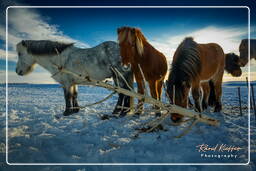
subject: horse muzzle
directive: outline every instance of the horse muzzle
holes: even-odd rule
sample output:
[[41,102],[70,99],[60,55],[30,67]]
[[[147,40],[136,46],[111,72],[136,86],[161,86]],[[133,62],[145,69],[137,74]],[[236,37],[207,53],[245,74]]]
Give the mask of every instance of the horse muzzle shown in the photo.
[[182,121],[183,116],[179,114],[175,113],[172,113],[171,115],[171,119],[174,123],[178,123]]
[[131,69],[131,64],[130,63],[128,64],[122,64],[123,68],[127,71]]
[[16,67],[16,72],[19,76],[23,76],[24,75],[22,71],[20,70],[19,72],[17,68]]
[[237,69],[239,70],[236,70],[231,73],[232,75],[232,76],[236,77],[240,77],[242,74],[242,73],[241,69]]

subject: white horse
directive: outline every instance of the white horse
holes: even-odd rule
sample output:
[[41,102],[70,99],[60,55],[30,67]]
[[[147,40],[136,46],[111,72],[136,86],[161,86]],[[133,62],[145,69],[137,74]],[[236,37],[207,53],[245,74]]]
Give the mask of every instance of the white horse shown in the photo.
[[[63,85],[66,107],[63,115],[67,116],[68,115],[79,112],[79,106],[77,100],[77,84],[80,84],[84,81],[70,74],[59,72],[58,67],[62,67],[75,73],[77,73],[95,80],[104,80],[107,78],[113,78],[114,82],[123,88],[128,89],[133,86],[133,75],[131,71],[122,67],[118,43],[111,41],[109,41],[102,43],[95,47],[91,48],[83,49],[73,46],[73,43],[64,43],[47,40],[23,40],[16,45],[16,49],[18,54],[18,60],[16,69],[16,73],[22,76],[28,74],[33,71],[36,63],[40,65],[51,73],[54,80]],[[113,114],[125,115],[133,100],[132,98],[123,94],[119,94],[118,101],[114,110]],[[113,72],[113,68],[117,69],[121,73],[118,76],[117,72]],[[121,78],[121,74],[126,80]]]

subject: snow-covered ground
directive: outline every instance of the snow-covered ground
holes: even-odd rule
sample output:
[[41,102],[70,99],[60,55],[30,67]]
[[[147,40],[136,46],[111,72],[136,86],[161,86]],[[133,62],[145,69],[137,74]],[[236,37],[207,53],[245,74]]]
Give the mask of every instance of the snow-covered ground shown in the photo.
[[[223,86],[223,113],[213,113],[212,109],[204,112],[209,116],[219,119],[222,124],[218,127],[214,127],[203,124],[197,124],[189,134],[179,139],[175,138],[186,125],[178,126],[171,126],[169,118],[163,125],[165,130],[151,133],[140,134],[138,138],[132,137],[136,132],[135,128],[139,127],[148,120],[154,118],[154,115],[144,114],[139,117],[131,116],[117,119],[101,120],[101,116],[105,114],[110,116],[117,99],[117,95],[102,103],[82,110],[77,114],[70,116],[56,119],[55,115],[60,115],[64,109],[64,100],[62,88],[58,85],[10,84],[8,90],[9,94],[8,103],[8,122],[9,126],[8,131],[8,148],[8,163],[244,163],[248,162],[248,122],[247,99],[248,94],[246,86],[241,86],[241,90],[243,111],[243,116],[240,116],[237,89],[235,85]],[[255,116],[252,111],[251,118],[251,164],[248,166],[219,166],[215,167],[205,166],[189,166],[189,170],[201,170],[205,169],[210,170],[222,169],[239,170],[254,170],[256,161],[255,158],[256,142],[255,123]],[[79,87],[79,101],[81,106],[97,101],[111,93],[103,88],[91,87]],[[0,137],[0,159],[4,163],[5,157],[5,85],[0,85],[0,92],[1,96],[0,103],[0,128],[1,132]],[[217,151],[199,152],[197,145],[206,144],[213,146],[224,144],[242,148],[238,151],[226,152]],[[82,170],[87,170],[89,167],[81,166],[69,166],[68,168],[63,166],[38,166],[37,170],[67,170],[71,169]],[[165,170],[169,168],[168,166],[155,166],[151,170]],[[10,170],[16,168],[4,164],[2,170]],[[91,165],[90,170],[102,169],[104,166],[92,167]],[[148,170],[152,166],[140,166],[141,169]],[[184,170],[184,166],[175,166],[176,170]],[[112,166],[110,170],[120,169],[121,166]],[[130,166],[125,168],[134,170],[138,166]],[[29,170],[29,167],[22,167],[18,170]],[[205,154],[209,155],[213,154],[218,156],[205,157]],[[162,100],[166,101],[165,96]]]

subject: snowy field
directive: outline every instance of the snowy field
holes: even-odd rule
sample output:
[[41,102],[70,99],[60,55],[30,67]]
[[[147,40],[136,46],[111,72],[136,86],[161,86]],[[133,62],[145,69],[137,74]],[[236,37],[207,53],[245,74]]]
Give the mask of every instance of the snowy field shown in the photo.
[[[248,95],[246,86],[241,86],[243,115],[240,117],[237,89],[235,85],[227,85],[223,87],[223,109],[222,113],[213,113],[211,108],[204,113],[221,121],[220,127],[213,127],[203,124],[197,124],[189,134],[179,139],[175,138],[186,125],[178,126],[171,126],[169,118],[163,125],[164,130],[156,132],[140,134],[138,138],[133,137],[136,132],[135,128],[137,128],[150,119],[154,118],[154,115],[144,114],[140,116],[130,116],[118,119],[102,120],[101,115],[111,115],[117,99],[117,95],[102,103],[82,110],[78,113],[71,116],[56,119],[55,115],[60,115],[64,109],[64,100],[62,88],[58,85],[9,84],[9,97],[8,101],[9,105],[8,120],[9,127],[8,132],[9,148],[8,163],[248,163],[248,120],[247,97]],[[241,171],[246,170],[255,170],[255,155],[256,147],[255,116],[252,111],[251,118],[251,163],[247,166],[191,166],[185,167],[189,170],[237,170]],[[15,170],[15,167],[24,170],[44,170],[101,170],[106,167],[110,168],[110,170],[119,170],[122,166],[9,166],[3,164],[0,166],[0,170]],[[79,94],[78,98],[81,106],[95,102],[112,93],[102,88],[90,87],[79,87]],[[0,101],[0,128],[1,132],[0,137],[0,158],[2,163],[6,162],[5,161],[5,84],[0,86],[1,103]],[[240,151],[217,151],[199,152],[197,145],[206,144],[213,146],[224,144],[242,148]],[[128,166],[121,169],[156,170],[184,170],[184,166]],[[163,96],[163,101],[168,100]],[[215,155],[210,158],[209,155]]]

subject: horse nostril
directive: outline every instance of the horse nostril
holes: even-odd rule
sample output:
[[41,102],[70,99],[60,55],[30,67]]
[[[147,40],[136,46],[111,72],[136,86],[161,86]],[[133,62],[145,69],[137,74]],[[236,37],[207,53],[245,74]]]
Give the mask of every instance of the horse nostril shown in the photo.
[[18,75],[22,75],[22,71],[20,71],[19,70]]
[[171,119],[174,123],[178,123],[182,121],[183,116],[175,113],[171,115]]

